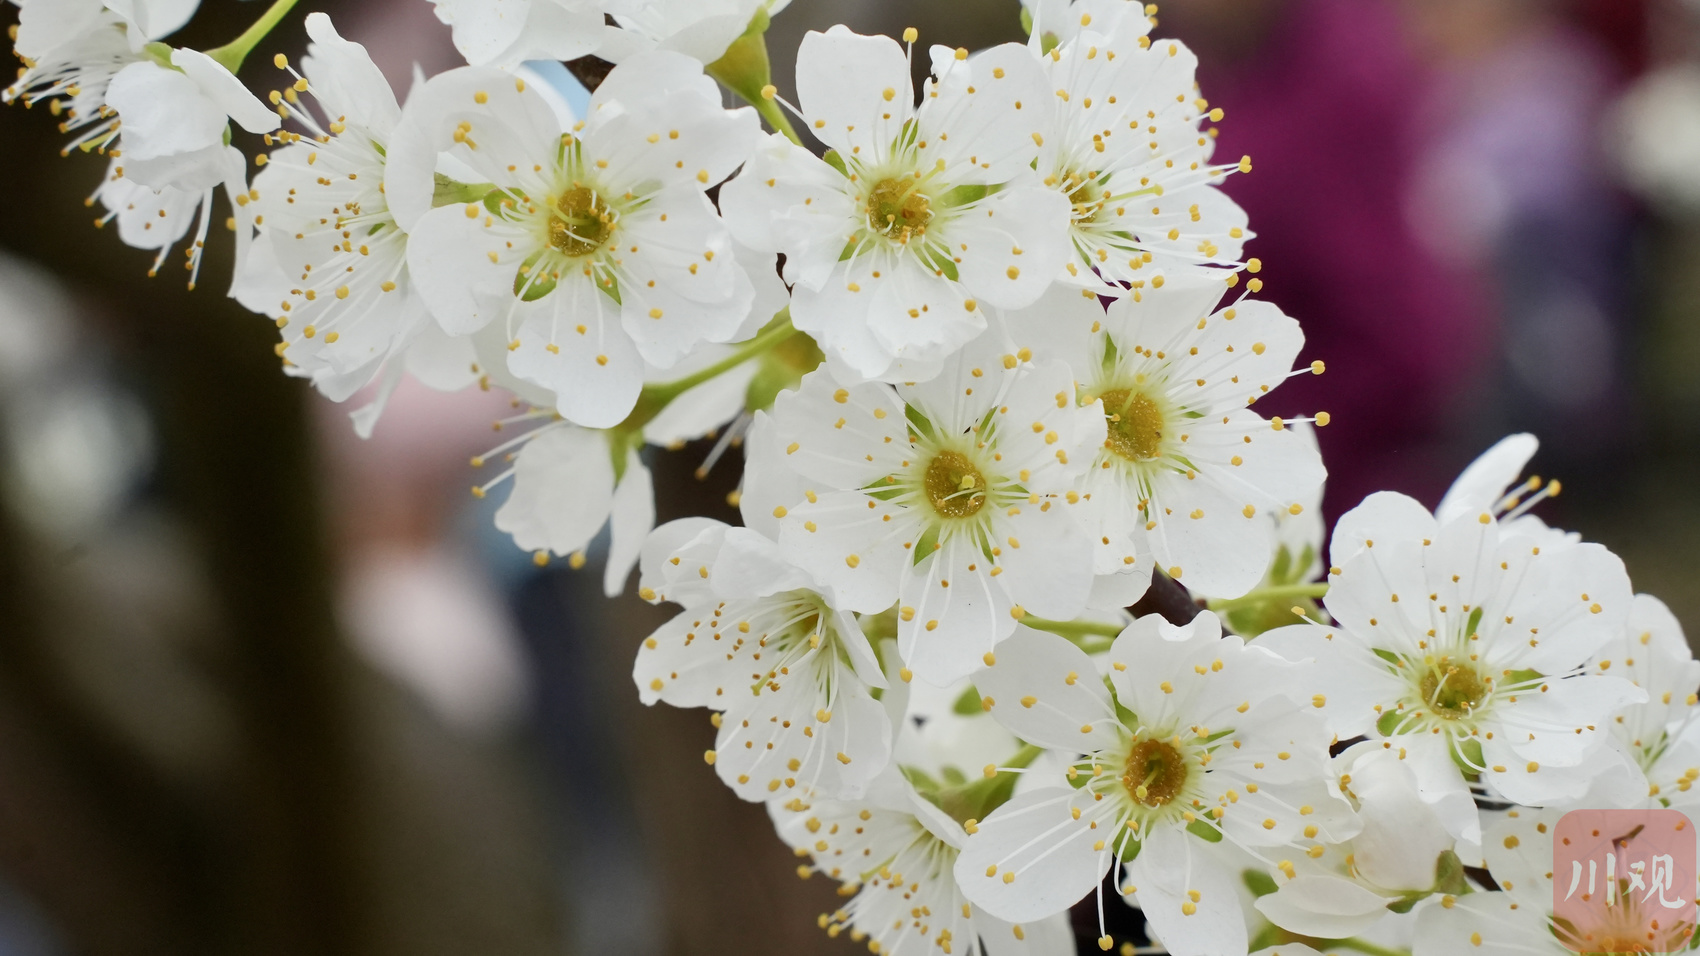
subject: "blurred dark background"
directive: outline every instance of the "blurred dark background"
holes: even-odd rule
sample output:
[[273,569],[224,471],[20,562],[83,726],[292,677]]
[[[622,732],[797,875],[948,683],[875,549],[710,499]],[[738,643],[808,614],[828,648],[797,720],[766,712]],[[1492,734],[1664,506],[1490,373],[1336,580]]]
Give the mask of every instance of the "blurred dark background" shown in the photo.
[[[836,901],[823,881],[801,882],[760,807],[736,802],[699,758],[714,734],[704,713],[641,708],[628,678],[637,640],[664,616],[632,599],[604,602],[595,569],[539,568],[490,527],[495,501],[473,501],[466,458],[488,447],[504,398],[402,386],[372,441],[353,438],[345,413],[278,372],[272,327],[221,296],[230,250],[212,242],[200,292],[93,227],[82,202],[106,169],[100,157],[57,155],[62,140],[45,110],[0,109],[0,950],[0,956],[568,953],[664,954],[850,952],[813,925]],[[1459,468],[1506,431],[1531,430],[1544,442],[1535,469],[1566,484],[1543,514],[1623,554],[1638,588],[1661,595],[1689,625],[1700,621],[1700,504],[1692,493],[1700,452],[1700,4],[1666,0],[1169,0],[1158,28],[1200,52],[1202,94],[1227,111],[1219,155],[1255,161],[1228,189],[1250,212],[1268,297],[1301,320],[1327,375],[1294,379],[1267,412],[1329,411],[1330,519],[1375,488],[1401,489],[1433,503]],[[795,0],[770,33],[777,84],[788,91],[797,40],[832,23],[973,48],[1021,38],[1016,0]],[[306,0],[243,72],[256,91],[278,85],[270,53],[301,54],[300,14],[322,8],[406,90],[414,63],[433,73],[457,61],[426,0]],[[735,467],[692,479],[706,445],[655,457],[661,520],[698,512],[731,520]],[[210,0],[177,44],[209,49],[241,32],[261,4]]]

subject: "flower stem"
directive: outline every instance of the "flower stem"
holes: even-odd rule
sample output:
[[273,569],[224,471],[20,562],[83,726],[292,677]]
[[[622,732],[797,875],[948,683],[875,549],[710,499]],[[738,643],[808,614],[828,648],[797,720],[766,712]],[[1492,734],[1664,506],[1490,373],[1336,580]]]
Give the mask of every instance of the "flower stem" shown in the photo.
[[[797,331],[791,325],[788,306],[774,316],[768,325],[753,338],[736,346],[732,353],[713,364],[675,381],[644,387],[644,398],[657,403],[656,412],[684,392],[765,353]],[[646,402],[640,398],[639,408],[645,407]]]
[[1019,620],[1026,626],[1058,635],[1080,646],[1086,637],[1116,638],[1124,628],[1119,625],[1089,620],[1057,621],[1026,615]]
[[272,6],[241,35],[226,45],[206,52],[208,56],[221,64],[233,74],[239,71],[246,57],[294,7],[299,0],[274,0]]
[[1323,597],[1328,593],[1329,585],[1324,583],[1273,586],[1252,591],[1238,598],[1210,600],[1207,605],[1208,609],[1214,611],[1229,610],[1276,600]]
[[793,127],[784,111],[775,100],[758,97],[752,104],[760,115],[777,131],[784,135],[796,145],[803,145],[800,137]]

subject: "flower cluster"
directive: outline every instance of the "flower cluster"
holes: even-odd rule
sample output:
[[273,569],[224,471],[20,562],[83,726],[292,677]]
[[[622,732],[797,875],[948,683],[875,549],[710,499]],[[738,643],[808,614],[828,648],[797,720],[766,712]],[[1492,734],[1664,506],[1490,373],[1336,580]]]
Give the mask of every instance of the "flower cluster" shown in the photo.
[[[1155,9],[1125,0],[1023,0],[1029,42],[974,51],[857,34],[841,26],[803,39],[792,105],[770,83],[764,31],[784,0],[432,0],[468,65],[419,81],[405,99],[323,13],[306,17],[309,52],[264,105],[234,73],[295,0],[280,0],[237,42],[205,53],[161,43],[195,12],[196,0],[17,0],[20,76],[4,97],[49,106],[76,148],[108,153],[112,167],[95,194],[126,243],[165,254],[188,235],[195,274],[220,186],[230,202],[238,265],[230,294],[275,325],[282,367],[337,402],[367,395],[353,422],[368,435],[405,374],[441,389],[500,388],[514,395],[513,436],[471,463],[501,466],[474,494],[508,488],[495,523],[540,562],[584,553],[607,528],[606,592],[620,595],[637,565],[641,598],[679,608],[639,649],[633,677],[644,702],[711,709],[718,737],[704,760],[741,799],[765,803],[782,838],[846,900],[820,924],[882,953],[1067,954],[1075,945],[1067,910],[1088,900],[1107,951],[1106,904],[1139,909],[1149,945],[1204,956],[1333,944],[1375,953],[1524,952],[1555,947],[1549,900],[1504,892],[1549,829],[1533,824],[1568,806],[1685,806],[1700,774],[1699,669],[1669,611],[1633,589],[1617,557],[1530,514],[1559,484],[1519,479],[1535,439],[1512,435],[1470,466],[1435,512],[1398,493],[1374,494],[1339,520],[1325,553],[1318,510],[1325,473],[1313,432],[1329,415],[1267,416],[1255,407],[1292,375],[1322,374],[1296,321],[1262,298],[1246,215],[1220,188],[1251,161],[1213,162],[1217,122],[1180,40],[1152,37]],[[709,435],[742,448],[741,527],[693,517],[656,527],[649,450]],[[595,87],[581,116],[575,112],[536,60],[566,60]],[[229,124],[264,138],[252,182]]]

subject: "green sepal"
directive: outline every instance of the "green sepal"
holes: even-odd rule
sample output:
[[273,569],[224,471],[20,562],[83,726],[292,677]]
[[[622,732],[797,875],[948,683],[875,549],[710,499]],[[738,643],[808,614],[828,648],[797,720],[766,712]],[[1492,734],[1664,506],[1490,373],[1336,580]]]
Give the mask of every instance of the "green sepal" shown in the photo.
[[1480,772],[1479,768],[1485,765],[1480,743],[1477,739],[1469,738],[1448,749],[1454,762],[1468,779],[1476,779]]
[[953,704],[953,713],[963,716],[974,716],[984,713],[981,696],[974,686],[970,684]]
[[747,101],[754,103],[763,99],[761,90],[771,83],[771,65],[764,37],[772,19],[765,5],[758,8],[743,33],[729,45],[725,53],[718,59],[705,67],[705,72]]
[[1274,878],[1267,873],[1260,870],[1247,868],[1242,873],[1242,879],[1244,884],[1255,897],[1263,897],[1277,892],[1278,886]]
[[[1012,773],[998,773],[989,778],[982,775],[971,781],[959,770],[953,775],[947,769],[945,781],[937,781],[920,770],[900,765],[900,770],[919,794],[959,823],[964,824],[969,820],[983,820],[1010,799],[1020,774]],[[1027,744],[1002,763],[1002,767],[1018,769],[1027,767],[1041,752],[1040,748]]]
[[1447,850],[1438,855],[1436,863],[1436,879],[1433,892],[1456,896],[1471,892],[1463,862],[1453,850]]
[[955,187],[940,195],[935,202],[942,207],[949,208],[965,205],[982,199],[992,191],[990,187],[982,184],[964,184]]
[[940,529],[937,525],[931,525],[925,529],[912,550],[911,560],[913,565],[918,565],[923,558],[931,554],[938,549]]
[[745,392],[745,409],[752,412],[771,409],[780,392],[797,389],[802,376],[818,367],[824,360],[824,355],[812,338],[805,333],[795,332],[759,358],[756,372]]
[[1467,637],[1477,633],[1477,629],[1484,614],[1484,608],[1477,606],[1471,613],[1464,630],[1464,636]]
[[546,252],[540,250],[528,257],[516,271],[512,292],[526,302],[537,301],[554,291],[558,283],[552,276],[532,281],[531,273],[546,256]]
[[1391,737],[1404,716],[1402,712],[1395,710],[1390,710],[1383,713],[1376,722],[1376,728],[1383,737]]
[[440,173],[434,173],[433,208],[457,204],[484,203],[496,187],[490,183],[472,184],[462,183]]
[[183,71],[172,62],[173,47],[157,40],[144,45],[142,52],[160,66],[178,72]]
[[1517,669],[1504,675],[1504,682],[1512,684],[1518,684],[1540,680],[1546,676],[1541,672],[1531,669]]
[[1209,843],[1218,843],[1223,839],[1223,835],[1219,829],[1211,826],[1202,819],[1195,819],[1186,826],[1187,831]]
[[1385,908],[1396,914],[1405,914],[1411,911],[1427,894],[1407,896],[1387,903]]
[[842,175],[848,178],[849,174],[846,162],[836,149],[829,149],[821,157],[823,161],[836,170]]

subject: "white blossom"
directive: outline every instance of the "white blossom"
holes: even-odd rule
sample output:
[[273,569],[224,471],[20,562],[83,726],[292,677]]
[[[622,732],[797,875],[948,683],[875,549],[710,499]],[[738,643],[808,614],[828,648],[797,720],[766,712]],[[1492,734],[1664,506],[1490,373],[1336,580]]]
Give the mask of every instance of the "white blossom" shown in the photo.
[[1389,917],[1389,904],[1408,903],[1448,888],[1439,886],[1443,866],[1456,891],[1461,885],[1464,863],[1453,851],[1454,840],[1438,814],[1419,797],[1419,780],[1398,751],[1383,743],[1365,740],[1332,760],[1334,775],[1356,811],[1362,828],[1349,840],[1336,844],[1315,844],[1303,855],[1276,867],[1279,890],[1256,899],[1255,908],[1275,924],[1293,933],[1316,938],[1333,939],[1361,935]]
[[[345,400],[372,381],[387,363],[404,364],[403,354],[431,323],[406,266],[407,235],[398,227],[385,196],[386,155],[402,112],[393,91],[362,45],[341,38],[327,16],[317,13],[307,16],[306,27],[312,41],[286,110],[306,131],[305,135],[284,130],[271,139],[279,144],[253,182],[251,210],[265,240],[261,254],[274,258],[280,271],[270,290],[277,294],[256,304],[276,319],[283,339],[278,351],[293,372],[312,379],[317,389],[336,402]],[[297,87],[317,101],[319,117],[296,102]],[[456,350],[457,358],[470,359],[470,344]],[[471,364],[458,361],[462,373]]]
[[785,278],[794,285],[793,322],[816,339],[843,380],[923,381],[933,376],[946,358],[986,328],[980,303],[1013,308],[1030,304],[1044,292],[1067,258],[1067,199],[1041,185],[1030,167],[1042,141],[1048,90],[1041,69],[1025,48],[1009,43],[968,58],[966,51],[933,50],[934,74],[917,109],[905,51],[890,38],[860,36],[841,26],[806,36],[799,51],[797,81],[801,113],[816,136],[833,149],[829,164],[775,133],[722,193],[722,206],[739,241],[759,250],[785,253]]
[[1454,835],[1476,843],[1481,833],[1462,772],[1465,767],[1513,802],[1537,806],[1580,797],[1587,788],[1609,719],[1621,706],[1644,700],[1646,694],[1621,678],[1585,671],[1583,664],[1622,630],[1631,608],[1631,588],[1620,560],[1598,544],[1532,539],[1500,525],[1489,512],[1465,513],[1442,525],[1417,502],[1392,492],[1374,494],[1336,524],[1326,606],[1337,626],[1297,625],[1268,632],[1257,641],[1291,659],[1314,659],[1321,711],[1340,740],[1367,734],[1401,751],[1417,774],[1424,801],[1442,810]]
[[1195,272],[1222,278],[1222,267],[1237,268],[1243,244],[1250,236],[1245,212],[1217,188],[1226,173],[1249,168],[1249,159],[1231,165],[1212,165],[1216,130],[1203,131],[1201,123],[1222,118],[1198,93],[1194,77],[1197,59],[1180,41],[1148,38],[1149,21],[1140,14],[1120,18],[1088,11],[1104,4],[1078,4],[1066,13],[1082,25],[1078,33],[1040,56],[1055,95],[1044,103],[1050,118],[1036,167],[1045,184],[1067,197],[1072,213],[1070,240],[1073,253],[1061,279],[1103,294],[1118,295],[1149,285],[1157,276],[1173,277]]
[[1249,408],[1287,378],[1305,339],[1297,323],[1270,303],[1243,299],[1218,311],[1222,282],[1186,276],[1140,291],[1101,310],[1095,299],[1079,297],[1004,316],[1020,360],[1062,360],[1073,370],[1082,403],[1100,403],[1108,431],[1080,486],[1083,518],[1092,537],[1094,569],[1097,574],[1129,572],[1148,578],[1153,565],[1198,593],[1232,599],[1259,583],[1275,550],[1276,530],[1267,513],[1278,510],[1298,516],[1318,495],[1326,474],[1314,444],[1294,434],[1280,418],[1266,420]]
[[1248,932],[1236,890],[1237,875],[1200,850],[1203,841],[1226,839],[1260,856],[1280,858],[1354,835],[1357,821],[1326,773],[1328,736],[1309,703],[1298,704],[1289,697],[1306,686],[1306,668],[1287,664],[1261,647],[1221,633],[1217,617],[1207,611],[1183,628],[1151,615],[1135,621],[1117,637],[1107,656],[1107,681],[1086,654],[1063,638],[1024,628],[1000,647],[996,662],[973,677],[976,688],[993,702],[991,714],[1022,739],[1075,756],[1066,785],[1034,790],[1017,797],[978,823],[957,864],[957,876],[969,901],[1006,920],[1027,920],[1057,912],[1094,891],[1117,861],[1129,861],[1123,892],[1134,897],[1154,930],[1175,954],[1244,952]]
[[1633,762],[1633,767],[1614,775],[1620,780],[1608,781],[1632,787],[1641,781],[1635,778],[1635,767],[1645,776],[1647,805],[1684,808],[1700,805],[1700,738],[1700,663],[1695,660],[1679,622],[1664,603],[1648,594],[1635,595],[1624,631],[1593,654],[1586,669],[1590,673],[1611,674],[1629,680],[1646,693],[1646,701],[1626,707],[1610,721],[1611,734]]
[[969,956],[1066,956],[1075,952],[1073,934],[1064,915],[1019,925],[1005,922],[966,902],[952,871],[967,834],[962,827],[893,769],[877,779],[866,798],[856,801],[793,798],[771,801],[768,808],[782,839],[811,860],[799,873],[819,872],[842,883],[839,894],[850,898],[839,910],[821,917],[822,926],[833,937],[847,929],[852,941],[868,940],[870,951],[888,956],[926,956],[936,951]]
[[754,532],[703,519],[683,519],[658,528],[643,546],[641,596],[652,602],[673,601],[684,610],[644,641],[633,674],[645,704],[660,700],[679,707],[707,707],[718,711],[716,748],[705,756],[725,783],[745,800],[765,800],[782,793],[859,797],[886,766],[891,753],[892,723],[869,689],[887,685],[873,650],[854,616],[837,605],[830,587],[788,562],[775,544]]
[[[824,368],[807,375],[798,391],[782,393],[772,412],[773,428],[758,438],[784,450],[774,466],[792,468],[800,478],[801,495],[755,501],[746,487],[745,505],[778,517],[779,540],[795,561],[834,587],[846,607],[871,614],[898,604],[899,653],[913,674],[935,684],[949,683],[975,670],[1025,613],[1067,619],[1083,610],[1093,581],[1085,533],[1074,515],[1081,497],[1071,490],[1103,436],[1102,416],[1094,406],[1076,406],[1071,372],[1059,363],[1028,367],[1003,361],[989,338],[958,352],[932,382],[894,387],[876,382],[842,388]],[[775,455],[752,440],[752,456]]]
[[280,118],[242,85],[224,66],[202,52],[186,49],[171,50],[169,68],[150,58],[127,65],[112,78],[106,93],[107,106],[118,113],[118,131],[125,177],[156,190],[168,187],[187,190],[210,189],[229,178],[224,161],[228,123],[232,120],[252,134],[267,133],[278,128]]
[[20,8],[14,51],[26,63],[17,80],[0,95],[7,104],[21,98],[27,106],[46,101],[54,115],[63,117],[60,130],[77,134],[63,152],[82,146],[104,147],[117,136],[116,108],[107,105],[107,90],[115,76],[130,65],[150,59],[142,47],[176,31],[194,14],[200,0],[15,0]]
[[[586,427],[612,427],[630,412],[643,385],[645,364],[670,369],[701,342],[726,342],[740,330],[755,295],[750,279],[736,261],[730,236],[703,193],[741,163],[758,128],[753,110],[723,111],[717,90],[695,62],[679,54],[653,51],[617,67],[592,97],[589,117],[577,133],[564,133],[548,103],[519,77],[467,67],[435,77],[410,99],[390,157],[386,188],[398,225],[409,231],[408,266],[431,313],[450,334],[471,334],[495,322],[509,341],[508,367],[515,375],[556,392],[560,414]],[[434,177],[442,153],[494,185],[454,186],[465,195],[433,209]]]
[[[476,490],[480,497],[511,478],[512,491],[495,516],[496,528],[511,535],[516,545],[541,557],[551,553],[568,557],[575,565],[584,560],[583,551],[606,524],[611,537],[604,573],[604,591],[610,598],[621,593],[655,520],[652,474],[639,453],[643,444],[666,447],[699,438],[738,416],[744,407],[746,389],[757,370],[754,362],[747,362],[683,393],[635,436],[622,432],[589,430],[560,420],[547,406],[529,410],[503,425],[549,422],[503,444],[473,460],[478,468],[506,456],[513,465]],[[705,365],[718,358],[723,349],[708,349],[691,361]]]

